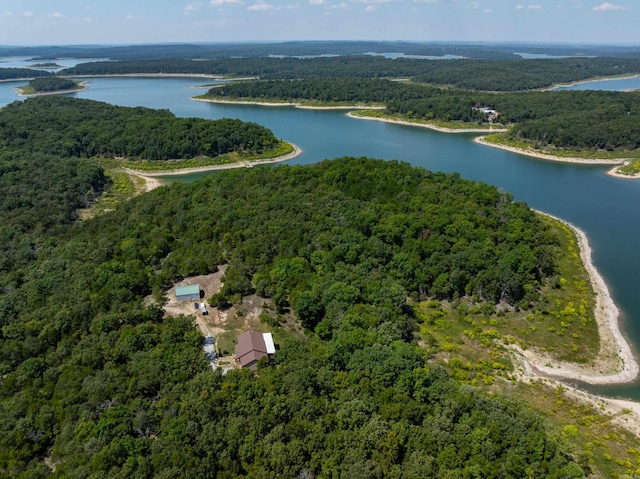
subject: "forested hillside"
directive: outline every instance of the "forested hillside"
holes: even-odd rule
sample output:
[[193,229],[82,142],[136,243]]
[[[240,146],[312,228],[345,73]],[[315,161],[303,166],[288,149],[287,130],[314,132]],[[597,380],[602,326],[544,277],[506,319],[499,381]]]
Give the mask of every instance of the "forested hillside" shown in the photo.
[[204,156],[214,157],[231,152],[258,154],[277,147],[281,142],[267,129],[254,123],[225,119],[213,121],[196,118],[177,118],[167,110],[153,110],[141,107],[131,108],[114,106],[99,102],[61,97],[40,97],[13,103],[0,110],[0,147],[5,146],[27,152],[44,152],[65,157],[92,157],[96,156],[138,158],[155,161]]
[[[407,296],[449,298],[472,294],[480,304],[501,300],[528,307],[538,294],[537,285],[555,272],[559,244],[532,210],[491,186],[394,162],[347,158],[307,166],[246,169],[215,174],[195,184],[161,188],[137,198],[109,214],[70,226],[33,260],[14,268],[21,281],[3,285],[0,300],[0,474],[7,477],[139,478],[164,477],[398,477],[584,477],[585,472],[561,435],[550,433],[541,418],[513,400],[488,397],[471,386],[462,386],[438,366],[425,364],[436,345],[420,347],[414,342],[416,316]],[[273,364],[263,364],[257,378],[246,372],[231,372],[224,377],[211,371],[202,356],[201,339],[189,318],[164,319],[158,306],[143,307],[142,297],[154,291],[157,295],[179,278],[213,271],[221,263],[228,263],[223,296],[258,294],[271,298],[274,309],[294,311],[309,333],[304,338],[280,329],[280,347]]]
[[45,77],[51,76],[51,73],[41,70],[26,68],[0,68],[0,80],[22,79],[26,78]]
[[323,102],[385,103],[388,113],[399,115],[408,120],[453,121],[469,123],[482,123],[488,120],[478,107],[485,107],[497,110],[499,114],[495,121],[511,127],[507,135],[511,138],[528,141],[537,146],[552,146],[569,149],[586,150],[633,150],[640,147],[640,92],[579,91],[492,93],[445,89],[402,83],[379,79],[352,79],[337,78],[287,81],[262,81],[238,82],[210,89],[203,98],[218,99],[226,98],[268,100],[311,100]]
[[404,58],[392,59],[362,55],[314,58],[230,58],[201,61],[178,59],[109,61],[84,63],[62,71],[60,76],[157,73],[167,74],[180,73],[238,76],[254,76],[265,79],[356,78],[409,78],[419,82],[465,89],[489,91],[518,91],[543,88],[558,83],[573,82],[599,76],[624,75],[640,73],[640,59],[600,58],[573,58],[546,60],[467,60],[435,61]]

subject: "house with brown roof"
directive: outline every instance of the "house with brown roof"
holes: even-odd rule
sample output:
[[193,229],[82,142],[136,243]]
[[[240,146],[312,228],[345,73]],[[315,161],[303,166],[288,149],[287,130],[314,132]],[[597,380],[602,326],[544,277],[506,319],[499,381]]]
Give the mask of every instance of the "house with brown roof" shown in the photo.
[[257,367],[257,362],[262,358],[275,353],[275,349],[271,333],[261,333],[251,330],[239,334],[235,350],[236,361],[243,367],[256,371]]

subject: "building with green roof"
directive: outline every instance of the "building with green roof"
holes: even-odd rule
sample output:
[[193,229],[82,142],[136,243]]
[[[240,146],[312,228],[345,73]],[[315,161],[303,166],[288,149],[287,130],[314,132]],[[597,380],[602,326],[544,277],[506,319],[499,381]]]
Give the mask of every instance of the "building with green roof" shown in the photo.
[[198,283],[194,285],[180,286],[176,287],[176,299],[179,301],[200,299],[200,287]]

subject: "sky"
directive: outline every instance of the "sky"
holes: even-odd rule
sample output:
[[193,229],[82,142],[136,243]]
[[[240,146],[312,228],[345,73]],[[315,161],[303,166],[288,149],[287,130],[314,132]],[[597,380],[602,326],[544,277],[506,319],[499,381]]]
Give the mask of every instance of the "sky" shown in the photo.
[[532,42],[640,44],[640,0],[476,0],[185,0],[0,0],[0,45],[124,44],[178,42],[232,42],[310,40],[381,40],[495,42]]

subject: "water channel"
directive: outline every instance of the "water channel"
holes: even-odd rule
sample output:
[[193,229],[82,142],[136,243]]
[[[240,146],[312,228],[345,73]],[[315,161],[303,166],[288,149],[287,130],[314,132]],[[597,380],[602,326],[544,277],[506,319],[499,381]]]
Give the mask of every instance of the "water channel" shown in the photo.
[[[178,116],[216,119],[225,117],[257,122],[269,128],[278,136],[303,148],[303,154],[289,163],[306,164],[341,156],[363,156],[404,161],[433,170],[459,172],[462,177],[487,182],[512,193],[516,201],[525,201],[532,207],[560,217],[577,225],[588,234],[593,251],[594,263],[607,282],[613,298],[621,312],[621,325],[636,354],[640,343],[640,211],[636,203],[640,195],[640,180],[619,179],[606,175],[607,167],[569,164],[536,159],[476,144],[472,134],[444,134],[425,129],[349,118],[344,111],[307,110],[290,107],[266,107],[243,105],[220,105],[190,100],[201,91],[193,88],[206,82],[201,79],[187,78],[86,78],[88,89],[70,95],[126,106],[143,106],[170,110]],[[640,400],[640,380],[629,384],[586,388],[595,393]],[[0,106],[16,100],[16,91],[11,88],[26,82],[0,83]],[[200,175],[182,177],[179,181],[195,181]]]

